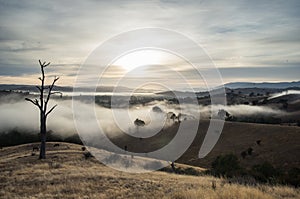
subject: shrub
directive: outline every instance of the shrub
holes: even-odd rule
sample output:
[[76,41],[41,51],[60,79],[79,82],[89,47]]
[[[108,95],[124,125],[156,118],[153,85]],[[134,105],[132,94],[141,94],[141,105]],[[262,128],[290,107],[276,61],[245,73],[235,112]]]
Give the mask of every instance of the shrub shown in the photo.
[[251,169],[245,169],[240,166],[238,160],[236,156],[232,154],[218,156],[212,164],[212,169],[206,172],[206,174],[211,174],[215,176],[229,178],[231,182],[240,183],[238,184],[256,185],[256,182],[272,184],[272,185],[277,184],[287,184],[292,185],[296,187],[300,187],[300,168],[293,168],[289,170],[289,171],[285,173],[280,170],[273,167],[269,162],[265,162],[261,164],[254,165]]
[[252,155],[253,149],[254,148],[249,147],[247,150],[248,155]]
[[278,183],[278,178],[280,175],[280,171],[275,168],[268,162],[264,162],[263,164],[255,165],[252,168],[252,174],[255,179],[261,182],[270,183]]
[[293,168],[289,170],[287,176],[285,180],[285,182],[296,187],[300,187],[300,168]]
[[83,154],[86,160],[87,159],[93,157],[93,155],[89,152],[87,152]]
[[245,159],[247,155],[247,153],[248,152],[245,151],[241,152],[241,155],[243,159]]
[[216,176],[232,177],[238,175],[242,174],[242,169],[239,164],[238,158],[234,155],[232,154],[228,154],[226,155],[218,156],[214,162],[213,160],[212,166],[211,173]]

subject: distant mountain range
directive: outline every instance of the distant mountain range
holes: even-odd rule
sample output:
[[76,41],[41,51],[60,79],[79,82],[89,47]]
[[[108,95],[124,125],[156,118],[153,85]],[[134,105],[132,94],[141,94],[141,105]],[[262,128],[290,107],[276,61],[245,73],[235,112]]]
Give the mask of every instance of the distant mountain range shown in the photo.
[[[296,87],[300,88],[300,81],[294,81],[292,82],[280,82],[276,83],[264,82],[260,83],[244,82],[240,82],[227,83],[223,86],[230,89],[247,88],[258,88],[279,89],[283,89]],[[136,90],[131,88],[125,87],[118,87],[116,88],[112,86],[99,86],[101,87],[97,87],[96,92],[113,92],[114,90],[120,92],[131,92],[133,91],[142,93],[145,92],[155,92],[154,90],[150,90],[140,89]],[[38,90],[37,89],[35,85],[27,85],[5,84],[0,84],[0,90],[17,90],[24,91],[35,92]],[[69,92],[73,92],[73,87],[67,86],[55,86],[54,89],[56,91]],[[194,93],[189,92],[173,91],[169,94],[167,90],[166,92],[158,92],[158,94],[168,94],[172,95],[176,94],[180,95],[189,96]],[[94,92],[94,90],[90,88],[84,87],[80,87],[82,88],[77,88],[76,91],[85,92]],[[177,92],[178,93],[173,93],[173,92]],[[204,89],[203,92],[205,92]]]
[[[133,89],[126,87],[121,86],[117,87],[109,86],[100,86],[96,88],[96,92],[111,92],[115,91],[120,92],[135,92],[137,93],[150,92],[153,90],[137,89]],[[26,85],[8,84],[0,84],[0,90],[7,90],[20,91],[37,92],[38,90],[35,85]],[[55,91],[68,92],[73,92],[73,87],[67,86],[54,86],[53,90]],[[76,92],[95,92],[95,90],[91,88],[85,87],[78,87],[77,89],[76,87]]]
[[300,87],[300,81],[294,81],[292,82],[280,82],[276,83],[264,82],[260,83],[244,82],[238,82],[228,83],[224,85],[227,88],[233,89],[242,88],[271,88],[284,89],[294,87]]

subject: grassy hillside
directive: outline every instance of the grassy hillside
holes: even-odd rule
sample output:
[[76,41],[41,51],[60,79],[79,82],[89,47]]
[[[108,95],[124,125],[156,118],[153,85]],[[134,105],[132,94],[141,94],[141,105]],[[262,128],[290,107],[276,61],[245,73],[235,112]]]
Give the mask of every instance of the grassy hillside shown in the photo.
[[[300,128],[298,127],[274,125],[245,123],[227,122],[225,123],[224,128],[219,140],[211,152],[203,159],[196,159],[201,141],[204,133],[203,130],[207,130],[208,122],[201,122],[198,134],[198,136],[190,148],[180,160],[180,162],[205,167],[209,167],[211,163],[218,155],[232,153],[238,156],[240,161],[243,166],[248,167],[267,161],[276,167],[286,169],[296,167],[300,167]],[[247,155],[244,160],[241,155],[242,152],[249,148],[253,149],[252,155]],[[255,143],[260,140],[260,144]]]
[[[36,155],[32,156],[32,144],[1,148],[0,153],[0,198],[106,198],[236,198],[240,199],[245,198],[299,198],[299,190],[283,186],[272,186],[258,185],[254,187],[240,185],[232,183],[228,183],[225,179],[218,179],[208,176],[190,176],[166,173],[164,172],[153,172],[145,174],[131,174],[117,171],[104,166],[93,158],[85,159],[80,145],[65,143],[60,143],[60,147],[54,147],[52,142],[47,144],[48,151],[46,160],[38,160]],[[212,188],[212,182],[216,182],[216,188]]]
[[[232,153],[236,155],[241,163],[241,165],[248,168],[266,161],[270,162],[275,167],[283,169],[289,169],[295,167],[300,167],[300,127],[294,126],[269,125],[265,124],[258,124],[235,122],[226,122],[219,140],[211,152],[204,159],[198,159],[198,153],[209,124],[209,120],[201,120],[199,124],[199,128],[197,135],[189,149],[184,154],[177,162],[207,168],[211,166],[211,164],[219,155]],[[123,148],[124,144],[128,146],[128,151],[145,152],[155,150],[164,146],[172,140],[176,133],[179,125],[176,124],[171,127],[150,138],[140,140],[140,139],[125,135],[111,138],[118,145]],[[250,147],[252,150],[252,154],[242,158],[241,153],[249,149]],[[255,143],[260,140],[259,144]],[[183,121],[188,122],[192,121]]]
[[[201,120],[199,124],[199,129],[196,137],[190,147],[177,162],[207,168],[209,168],[217,156],[231,153],[237,156],[243,167],[249,168],[256,164],[260,164],[267,161],[277,168],[284,169],[290,169],[295,167],[300,168],[300,144],[300,127],[294,126],[245,123],[237,122],[226,122],[219,140],[211,152],[204,159],[198,159],[198,153],[209,124],[209,120]],[[171,141],[174,137],[177,131],[179,125],[175,123],[174,125],[149,138],[141,139],[123,134],[118,137],[111,137],[111,140],[121,148],[128,147],[128,151],[143,153],[159,149]],[[33,134],[27,133],[21,133],[17,132],[4,133],[0,134],[0,146],[18,145],[19,144],[39,141],[39,137],[37,133]],[[80,138],[76,135],[63,139],[50,133],[47,139],[50,141],[63,141],[75,143],[81,143]],[[242,158],[241,153],[248,150],[250,147],[252,150],[252,154]],[[255,142],[260,140],[260,145]],[[188,122],[192,121],[183,121]]]

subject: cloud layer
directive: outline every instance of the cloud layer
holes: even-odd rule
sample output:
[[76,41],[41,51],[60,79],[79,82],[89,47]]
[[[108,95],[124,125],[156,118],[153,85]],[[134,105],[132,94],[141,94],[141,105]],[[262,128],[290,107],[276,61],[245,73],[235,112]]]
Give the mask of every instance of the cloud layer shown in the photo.
[[[218,67],[220,67],[225,82],[245,80],[250,81],[280,81],[299,80],[295,75],[299,73],[300,41],[299,33],[300,27],[299,18],[300,2],[296,0],[286,1],[281,0],[271,1],[222,1],[218,0],[210,1],[179,1],[175,0],[167,1],[102,1],[45,1],[41,2],[36,0],[22,1],[0,1],[0,77],[0,83],[23,83],[24,81],[34,83],[29,77],[38,73],[37,59],[42,59],[56,63],[49,72],[62,76],[60,84],[71,85],[78,69],[90,52],[102,42],[116,34],[138,28],[145,27],[159,27],[178,31],[188,36],[205,48]],[[187,49],[193,57],[194,49]],[[261,76],[263,70],[268,76]],[[175,41],[173,45],[182,45]],[[169,74],[166,70],[162,75]],[[199,59],[199,65],[203,60]],[[195,77],[191,76],[191,81]]]

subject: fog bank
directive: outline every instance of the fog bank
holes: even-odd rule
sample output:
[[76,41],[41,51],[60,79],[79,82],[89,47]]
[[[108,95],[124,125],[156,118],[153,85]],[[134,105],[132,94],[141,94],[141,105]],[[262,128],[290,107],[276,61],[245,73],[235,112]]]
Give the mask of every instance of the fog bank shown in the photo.
[[[262,106],[239,105],[225,106],[218,105],[211,108],[211,106],[199,106],[187,104],[182,104],[181,106],[160,101],[154,101],[143,106],[141,105],[136,105],[128,109],[114,109],[114,112],[110,109],[95,105],[95,112],[98,120],[100,121],[101,127],[105,132],[112,135],[117,134],[121,130],[130,134],[134,135],[138,132],[140,137],[149,137],[155,135],[161,128],[172,124],[174,121],[166,116],[168,112],[174,112],[177,116],[179,113],[183,114],[181,120],[187,119],[189,120],[198,118],[203,119],[208,118],[212,112],[212,114],[217,114],[220,109],[224,109],[232,115],[237,117],[242,116],[254,116],[258,115],[273,116],[279,116],[285,114],[283,111]],[[20,131],[31,132],[37,132],[39,128],[39,109],[26,101],[5,101],[1,98],[0,109],[0,132],[3,133],[16,129]],[[58,104],[57,108],[49,115],[47,125],[48,123],[48,129],[61,136],[66,137],[77,133],[74,122],[71,100],[63,100],[55,101],[53,100],[49,106],[56,104]],[[99,132],[99,129],[93,129],[91,123],[93,119],[86,111],[91,104],[79,103],[79,106],[75,107],[80,111],[80,118],[76,118],[80,123],[85,125],[86,132],[91,134]],[[137,118],[145,122],[145,126],[141,127],[137,127],[134,122]],[[162,111],[153,111],[153,107],[159,107]]]

